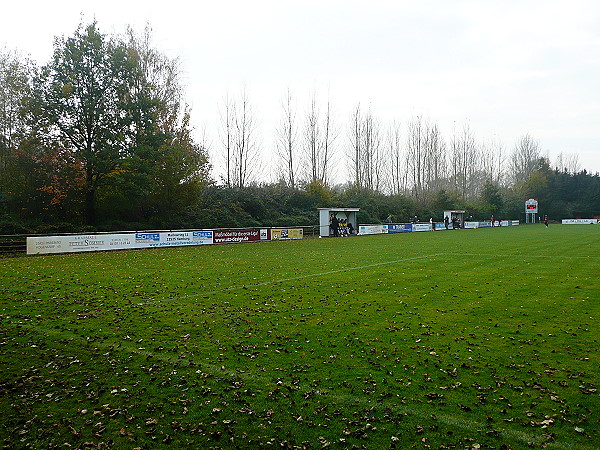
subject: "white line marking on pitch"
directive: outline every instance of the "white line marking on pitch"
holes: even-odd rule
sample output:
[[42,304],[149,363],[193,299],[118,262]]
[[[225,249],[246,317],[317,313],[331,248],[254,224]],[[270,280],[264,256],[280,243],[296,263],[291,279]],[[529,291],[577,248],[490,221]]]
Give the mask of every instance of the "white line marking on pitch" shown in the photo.
[[[218,293],[264,286],[309,278],[317,277],[339,273],[366,269],[376,267],[429,258],[433,258],[444,255],[446,254],[439,253],[438,254],[434,254],[401,259],[353,267],[349,267],[328,271],[310,274],[301,275],[293,277],[263,282],[249,285],[235,286],[225,288],[216,290],[184,295],[169,299],[170,300],[179,299],[196,298],[210,295]],[[148,301],[139,304],[148,304],[160,302],[162,300],[157,300],[155,301]]]

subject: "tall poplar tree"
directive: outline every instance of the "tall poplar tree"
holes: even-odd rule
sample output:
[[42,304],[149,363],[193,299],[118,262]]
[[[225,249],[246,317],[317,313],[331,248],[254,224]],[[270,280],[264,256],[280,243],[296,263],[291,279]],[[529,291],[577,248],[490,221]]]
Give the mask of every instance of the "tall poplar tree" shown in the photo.
[[151,25],[147,24],[142,32],[138,33],[131,27],[127,28],[128,48],[136,57],[139,67],[137,86],[134,95],[138,98],[137,107],[148,119],[138,133],[135,153],[126,168],[129,172],[123,177],[130,181],[130,189],[137,193],[138,204],[140,211],[153,217],[165,226],[171,223],[173,216],[180,213],[196,200],[204,186],[210,181],[209,173],[210,167],[205,142],[196,142],[193,137],[193,129],[191,125],[191,111],[184,98],[185,91],[181,79],[181,70],[179,60],[170,58],[153,46]]

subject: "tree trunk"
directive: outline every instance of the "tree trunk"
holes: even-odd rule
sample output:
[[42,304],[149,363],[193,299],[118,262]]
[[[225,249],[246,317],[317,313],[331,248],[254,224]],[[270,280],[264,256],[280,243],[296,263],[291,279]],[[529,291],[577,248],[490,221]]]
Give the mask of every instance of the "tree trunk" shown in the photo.
[[92,226],[96,225],[95,206],[95,188],[91,187],[86,189],[85,196],[85,218],[86,224]]

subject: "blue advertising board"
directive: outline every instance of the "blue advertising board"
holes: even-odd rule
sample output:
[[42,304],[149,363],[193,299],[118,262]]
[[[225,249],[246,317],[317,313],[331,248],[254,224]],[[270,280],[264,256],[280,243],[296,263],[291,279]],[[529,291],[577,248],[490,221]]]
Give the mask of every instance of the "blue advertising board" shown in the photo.
[[412,224],[388,224],[386,225],[387,229],[387,233],[391,233],[412,232],[413,230]]

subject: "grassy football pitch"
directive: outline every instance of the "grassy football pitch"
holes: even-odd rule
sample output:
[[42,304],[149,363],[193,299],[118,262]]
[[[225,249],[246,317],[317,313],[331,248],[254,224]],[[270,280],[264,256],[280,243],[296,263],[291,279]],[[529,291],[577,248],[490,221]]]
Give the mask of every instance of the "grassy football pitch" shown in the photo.
[[5,448],[424,448],[600,448],[600,330],[600,226],[531,226],[245,244],[0,259],[0,441]]

